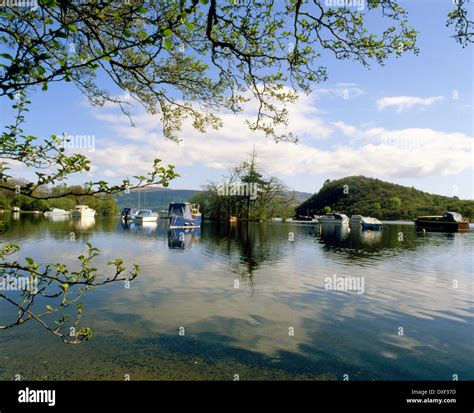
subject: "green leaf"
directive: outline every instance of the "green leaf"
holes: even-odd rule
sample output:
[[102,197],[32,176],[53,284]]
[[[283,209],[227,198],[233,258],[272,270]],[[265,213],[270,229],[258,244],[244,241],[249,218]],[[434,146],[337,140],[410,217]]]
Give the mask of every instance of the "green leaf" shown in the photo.
[[172,31],[170,29],[166,29],[165,31],[164,29],[163,35],[166,37],[168,37],[172,35]]
[[34,264],[34,260],[32,258],[28,257],[26,257],[25,260],[28,264],[32,265]]
[[172,41],[168,38],[167,37],[164,41],[164,45],[167,50],[171,50],[173,46]]
[[192,23],[188,22],[184,22],[185,26],[190,30],[194,30],[194,25]]

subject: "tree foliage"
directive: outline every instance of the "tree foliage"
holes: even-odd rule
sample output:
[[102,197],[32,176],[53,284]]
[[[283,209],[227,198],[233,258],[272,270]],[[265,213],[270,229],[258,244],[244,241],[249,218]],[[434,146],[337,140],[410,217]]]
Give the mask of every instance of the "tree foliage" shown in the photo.
[[[19,246],[15,244],[4,245],[0,250],[0,269],[2,273],[2,283],[6,284],[0,291],[0,297],[14,307],[17,311],[14,320],[0,325],[0,329],[8,329],[34,320],[47,330],[69,344],[77,344],[90,338],[92,334],[90,328],[80,328],[79,323],[82,316],[83,307],[80,300],[84,293],[95,287],[118,281],[131,282],[138,275],[139,265],[134,265],[132,270],[127,273],[122,260],[118,258],[107,263],[115,269],[109,277],[101,277],[93,265],[93,259],[99,254],[99,250],[88,243],[87,253],[79,256],[80,267],[79,271],[72,271],[65,265],[58,263],[42,265],[35,262],[32,258],[26,257],[23,264],[17,260],[13,260],[9,258],[19,251]],[[48,304],[42,306],[34,305],[43,298],[48,299]],[[18,282],[26,278],[30,284],[25,283],[18,289]],[[71,306],[76,311],[71,322]],[[14,295],[4,292],[9,290],[14,291]]]
[[99,81],[104,74],[118,90],[126,92],[129,97],[141,103],[151,113],[160,113],[165,136],[175,139],[184,119],[190,118],[197,129],[221,126],[220,120],[214,113],[221,108],[239,112],[242,103],[252,98],[256,99],[258,107],[256,119],[248,125],[276,138],[294,138],[277,132],[275,126],[286,124],[287,112],[284,104],[295,100],[297,95],[291,88],[309,91],[312,85],[327,78],[326,68],[318,60],[326,51],[341,59],[352,59],[368,66],[372,60],[382,64],[392,55],[398,56],[407,51],[416,51],[416,30],[409,27],[405,10],[393,0],[367,0],[367,13],[378,14],[387,22],[381,33],[372,33],[367,27],[364,11],[349,7],[325,7],[322,1],[294,0],[283,2],[248,0],[212,0],[106,1],[40,0],[37,9],[3,7],[0,12],[0,36],[7,49],[2,55],[2,68],[0,72],[1,94],[13,98],[33,85],[47,89],[49,82],[72,81],[94,104],[101,105],[108,101],[118,103],[126,113],[128,100],[115,95]]
[[190,202],[200,204],[203,215],[207,219],[223,221],[228,221],[232,216],[240,220],[262,221],[277,217],[285,218],[294,215],[295,199],[289,193],[285,185],[276,177],[266,177],[259,170],[257,163],[257,156],[255,151],[237,167],[230,169],[228,175],[220,182],[213,182],[206,186],[203,192],[197,193]]

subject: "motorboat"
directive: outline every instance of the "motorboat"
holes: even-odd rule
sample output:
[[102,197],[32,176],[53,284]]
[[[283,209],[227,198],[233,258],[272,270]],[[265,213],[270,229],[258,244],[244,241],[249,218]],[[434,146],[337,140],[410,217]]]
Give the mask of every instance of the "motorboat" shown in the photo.
[[172,202],[169,206],[168,212],[169,226],[171,229],[178,228],[197,228],[201,226],[201,214],[199,211],[199,206],[195,204],[185,203],[176,203]]
[[90,217],[94,217],[96,212],[95,210],[86,205],[77,205],[72,211],[71,213],[74,218]]
[[383,225],[382,222],[375,218],[371,217],[363,217],[360,223],[361,223],[362,229],[381,230]]
[[456,232],[469,231],[469,220],[462,217],[461,214],[454,212],[447,212],[441,216],[421,216],[416,218],[415,220],[416,230],[438,231],[451,232]]
[[159,217],[158,213],[154,213],[152,210],[148,209],[140,209],[133,217],[133,221],[137,223],[153,222],[157,221]]
[[323,216],[318,217],[318,222],[325,224],[329,223],[334,224],[347,224],[349,223],[349,219],[345,214],[333,213],[331,214],[327,214]]
[[50,209],[44,212],[44,216],[47,217],[66,216],[70,214],[70,212],[63,209],[57,208],[50,208]]

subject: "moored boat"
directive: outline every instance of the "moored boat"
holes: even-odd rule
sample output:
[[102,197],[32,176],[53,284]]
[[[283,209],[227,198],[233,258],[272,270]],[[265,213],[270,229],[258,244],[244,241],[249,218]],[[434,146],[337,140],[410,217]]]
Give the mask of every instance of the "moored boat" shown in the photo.
[[195,228],[200,227],[201,223],[201,215],[199,212],[199,207],[194,204],[192,206],[188,203],[175,203],[170,203],[168,212],[169,226],[171,229],[178,228]]
[[44,216],[46,217],[65,216],[69,215],[70,213],[70,212],[63,209],[57,208],[50,208],[49,210],[44,212]]
[[455,212],[451,212],[447,211],[443,216],[422,216],[418,217],[414,220],[415,224],[417,230],[437,231],[448,232],[456,232],[469,231],[469,221],[461,216],[461,214]]
[[94,217],[96,212],[95,210],[86,205],[77,205],[72,211],[71,213],[74,218],[90,217]]
[[323,216],[318,217],[318,221],[323,224],[331,223],[334,224],[347,224],[349,223],[349,219],[345,214],[333,213],[331,214],[327,214]]
[[159,219],[158,213],[153,213],[153,211],[149,209],[140,209],[133,217],[134,222],[140,223],[149,222],[155,222]]
[[375,218],[369,217],[363,217],[360,222],[362,229],[381,230],[383,225],[382,222]]

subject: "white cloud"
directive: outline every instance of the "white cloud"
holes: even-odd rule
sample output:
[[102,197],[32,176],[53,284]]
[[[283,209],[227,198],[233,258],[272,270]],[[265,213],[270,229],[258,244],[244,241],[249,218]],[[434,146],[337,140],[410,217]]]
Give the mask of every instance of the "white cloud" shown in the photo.
[[415,106],[424,107],[430,106],[436,102],[444,99],[444,96],[437,96],[425,98],[418,97],[412,96],[395,96],[391,97],[385,97],[377,101],[378,110],[382,110],[389,107],[395,107],[397,110],[397,112],[401,112],[405,110],[409,109]]
[[113,171],[122,176],[128,176],[149,171],[154,158],[161,158],[165,164],[171,163],[178,167],[191,166],[221,170],[237,165],[255,146],[261,167],[268,173],[282,177],[288,176],[323,175],[338,177],[357,174],[373,176],[407,177],[416,178],[456,174],[472,166],[473,138],[462,133],[437,131],[429,128],[410,128],[391,130],[369,124],[363,127],[350,125],[340,121],[330,124],[323,119],[309,97],[303,96],[290,113],[290,130],[303,137],[298,145],[285,142],[276,143],[260,134],[250,132],[245,124],[247,113],[222,115],[224,127],[218,130],[211,130],[204,134],[197,132],[189,124],[185,124],[182,131],[183,141],[179,144],[164,139],[157,129],[160,124],[159,117],[142,113],[134,119],[137,127],[131,129],[128,119],[120,113],[94,111],[95,116],[109,123],[111,130],[119,139],[100,140],[94,152],[89,155],[94,165],[98,166],[96,173],[106,173],[111,176]]

